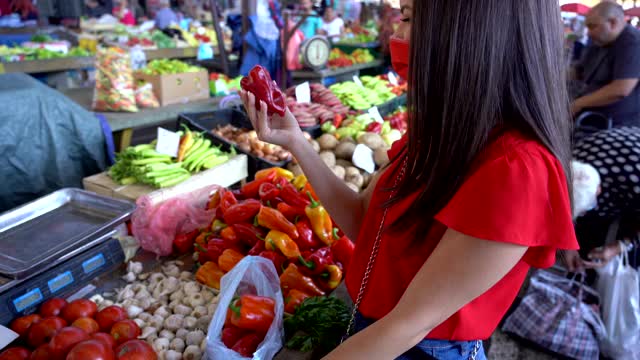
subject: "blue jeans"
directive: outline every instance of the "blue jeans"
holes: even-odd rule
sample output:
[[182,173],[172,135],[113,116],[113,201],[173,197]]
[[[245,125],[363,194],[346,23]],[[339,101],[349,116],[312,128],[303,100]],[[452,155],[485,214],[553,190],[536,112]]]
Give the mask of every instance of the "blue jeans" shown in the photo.
[[[474,360],[486,360],[486,358],[482,344],[482,341],[459,341],[433,340],[425,339],[396,359],[401,360],[435,359],[440,360],[470,360],[475,347],[478,347],[477,353]],[[355,329],[357,333],[373,323],[373,321],[365,318],[358,312],[355,322]]]

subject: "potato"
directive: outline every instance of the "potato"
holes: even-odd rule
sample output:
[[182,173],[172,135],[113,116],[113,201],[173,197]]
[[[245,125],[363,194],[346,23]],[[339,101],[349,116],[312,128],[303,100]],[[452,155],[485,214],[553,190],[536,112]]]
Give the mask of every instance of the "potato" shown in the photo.
[[344,167],[345,169],[351,167],[353,167],[353,165],[351,161],[342,159],[337,159],[336,161],[336,165],[338,165]]
[[349,142],[345,142],[339,144],[334,151],[337,158],[348,160],[351,160],[356,146],[355,144]]
[[336,165],[336,157],[333,152],[328,151],[324,151],[319,154],[323,162],[330,168]]
[[349,166],[345,168],[346,172],[345,177],[346,175],[346,178],[352,177],[356,175],[361,175],[361,173],[359,169],[352,165],[349,165]]
[[364,183],[364,179],[362,175],[358,172],[357,173],[353,173],[352,172],[350,176],[345,176],[345,181],[354,185],[360,189],[363,188]]
[[357,193],[361,192],[361,188],[358,188],[355,184],[351,183],[346,183],[347,186],[351,189]]
[[321,147],[318,141],[312,140],[311,139],[310,143],[314,150],[318,153],[321,151]]
[[345,136],[347,137],[342,137],[339,142],[339,143],[343,143],[346,142],[356,144],[356,141],[350,136]]
[[329,134],[324,134],[316,140],[319,144],[321,150],[332,150],[336,148],[339,142],[338,141],[333,135]]
[[386,148],[379,148],[375,150],[374,151],[374,160],[377,166],[381,167],[385,166],[389,161],[388,153]]
[[358,141],[359,144],[363,144],[375,151],[376,150],[383,147],[387,146],[385,142],[380,135],[372,133],[366,133],[359,136]]
[[331,168],[335,175],[342,180],[345,180],[345,168],[344,168],[341,166],[334,166]]

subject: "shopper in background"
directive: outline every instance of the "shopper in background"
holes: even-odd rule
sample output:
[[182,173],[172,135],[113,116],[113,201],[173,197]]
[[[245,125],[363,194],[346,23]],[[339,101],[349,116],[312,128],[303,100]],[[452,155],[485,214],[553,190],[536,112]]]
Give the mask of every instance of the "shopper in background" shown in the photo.
[[156,28],[161,29],[161,30],[167,28],[173,24],[178,24],[178,18],[175,12],[171,9],[169,0],[160,0],[159,2],[160,8],[157,12],[155,16],[155,24]]
[[340,39],[344,30],[344,21],[336,15],[334,10],[331,6],[325,9],[325,10],[322,22],[321,33],[327,36],[330,40],[336,41]]
[[299,28],[303,33],[306,39],[310,38],[318,34],[321,29],[322,25],[322,20],[318,15],[313,9],[313,5],[311,0],[301,0],[300,5],[300,12],[304,14],[308,14],[307,18],[304,21]]
[[588,15],[586,22],[593,45],[586,49],[582,62],[576,66],[576,76],[585,84],[580,96],[572,104],[572,112],[576,115],[583,111],[596,111],[612,118],[614,127],[625,126],[640,126],[640,87],[638,83],[640,76],[640,31],[625,23],[623,7],[613,2],[602,2],[594,7]]
[[111,7],[110,1],[102,0],[85,0],[86,11],[85,12],[88,17],[93,18],[98,18],[106,14],[111,14],[110,6]]
[[119,19],[120,23],[131,26],[135,25],[136,21],[133,13],[129,7],[128,0],[116,0],[117,5],[113,9],[113,15]]
[[253,126],[262,140],[290,148],[320,198],[343,231],[357,242],[354,256],[346,272],[346,285],[358,311],[356,326],[358,331],[325,359],[485,359],[481,340],[490,337],[517,295],[530,268],[545,268],[555,264],[557,249],[577,249],[571,214],[569,171],[571,156],[569,103],[566,84],[558,0],[486,0],[479,2],[440,0],[401,0],[402,21],[390,47],[395,71],[409,79],[408,107],[409,131],[389,152],[390,164],[379,172],[363,195],[353,192],[328,168],[302,134],[296,119],[289,111],[284,117],[268,116],[264,102],[257,112],[254,94],[241,94]]
[[33,3],[33,0],[12,0],[11,5],[11,11],[18,14],[23,21],[28,20],[38,20],[38,13],[37,9]]

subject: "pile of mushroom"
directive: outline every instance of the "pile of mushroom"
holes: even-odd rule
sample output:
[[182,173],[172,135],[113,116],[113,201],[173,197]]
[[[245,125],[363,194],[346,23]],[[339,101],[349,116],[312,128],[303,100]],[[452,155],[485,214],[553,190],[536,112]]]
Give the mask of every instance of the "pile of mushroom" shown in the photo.
[[194,360],[203,358],[206,347],[206,333],[217,306],[218,298],[214,290],[202,285],[195,281],[194,273],[187,271],[181,271],[180,267],[184,265],[181,261],[171,261],[164,264],[159,272],[143,273],[141,263],[129,262],[126,275],[122,278],[129,283],[112,294],[97,295],[92,298],[101,309],[111,305],[118,305],[124,308],[128,314],[143,330],[140,338],[148,342],[157,353],[160,360]]

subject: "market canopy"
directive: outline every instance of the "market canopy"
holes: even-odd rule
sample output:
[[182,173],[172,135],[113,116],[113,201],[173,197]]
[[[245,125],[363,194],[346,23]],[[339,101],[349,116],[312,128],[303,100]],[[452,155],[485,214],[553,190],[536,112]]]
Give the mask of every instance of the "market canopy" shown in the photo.
[[561,11],[568,12],[576,13],[580,15],[587,15],[590,10],[590,7],[583,4],[577,3],[568,3],[570,4],[565,4],[561,6]]
[[640,7],[636,7],[634,8],[633,8],[625,10],[625,15],[633,17],[640,17]]

